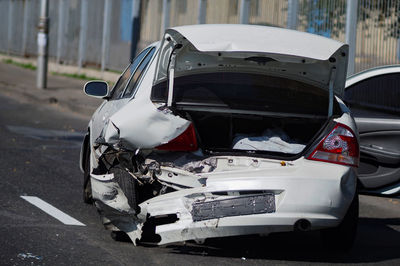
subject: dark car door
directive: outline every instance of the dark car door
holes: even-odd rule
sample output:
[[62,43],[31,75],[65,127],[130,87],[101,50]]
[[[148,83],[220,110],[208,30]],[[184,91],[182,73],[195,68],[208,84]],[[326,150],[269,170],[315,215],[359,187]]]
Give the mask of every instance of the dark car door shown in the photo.
[[369,189],[379,189],[383,192],[398,192],[396,183],[400,183],[400,73],[391,73],[389,74],[380,74],[360,81],[346,88],[344,99],[349,107],[356,121],[360,137],[360,156],[359,179],[364,188]]

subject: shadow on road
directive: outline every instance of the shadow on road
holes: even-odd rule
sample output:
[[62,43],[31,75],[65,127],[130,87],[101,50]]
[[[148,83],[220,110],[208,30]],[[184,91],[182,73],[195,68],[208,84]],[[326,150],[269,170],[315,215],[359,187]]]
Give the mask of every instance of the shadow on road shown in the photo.
[[395,226],[400,226],[400,218],[378,219],[380,218],[360,218],[357,238],[353,249],[347,253],[330,251],[324,248],[321,243],[318,232],[309,232],[275,233],[267,237],[249,236],[214,239],[207,240],[205,244],[199,245],[192,243],[188,243],[185,245],[168,245],[167,247],[174,253],[196,255],[250,259],[284,260],[289,261],[347,263],[360,263],[377,262],[400,258],[400,232],[390,227]]

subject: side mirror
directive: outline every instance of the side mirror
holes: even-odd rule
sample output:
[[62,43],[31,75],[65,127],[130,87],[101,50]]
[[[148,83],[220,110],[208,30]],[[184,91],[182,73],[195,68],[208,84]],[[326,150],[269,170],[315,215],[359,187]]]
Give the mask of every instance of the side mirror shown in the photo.
[[109,88],[107,83],[103,81],[89,81],[84,85],[84,89],[83,89],[86,95],[98,98],[107,98],[109,93]]

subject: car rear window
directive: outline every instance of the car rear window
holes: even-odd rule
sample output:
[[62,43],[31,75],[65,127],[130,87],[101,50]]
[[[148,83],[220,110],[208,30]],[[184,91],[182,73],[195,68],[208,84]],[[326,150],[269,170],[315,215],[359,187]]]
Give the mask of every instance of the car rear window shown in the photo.
[[[308,114],[327,114],[328,106],[328,92],[320,88],[301,82],[280,77],[275,77],[258,74],[240,73],[231,73],[222,72],[218,73],[212,73],[198,74],[174,78],[174,101],[177,105],[182,104],[187,104],[221,106],[237,109],[247,109],[264,111],[285,112],[292,112]],[[166,102],[168,93],[167,88],[167,82],[165,81],[153,86],[151,98],[154,102]]]

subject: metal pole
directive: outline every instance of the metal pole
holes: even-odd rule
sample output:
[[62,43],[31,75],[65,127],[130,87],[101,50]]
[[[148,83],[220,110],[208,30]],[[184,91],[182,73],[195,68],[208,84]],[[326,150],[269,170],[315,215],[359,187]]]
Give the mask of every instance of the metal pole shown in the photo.
[[24,4],[23,26],[22,39],[22,43],[21,52],[24,57],[27,53],[27,44],[28,26],[28,22],[30,18],[30,5],[31,1],[28,0],[23,2]]
[[200,24],[205,24],[206,22],[206,16],[207,0],[198,0],[198,18],[197,23]]
[[132,26],[131,45],[131,54],[130,61],[132,62],[135,57],[139,40],[140,38],[140,15],[141,5],[140,7],[141,1],[139,0],[133,0],[132,7]]
[[397,40],[397,60],[400,61],[400,38],[398,39]]
[[288,3],[288,8],[287,27],[288,29],[292,29],[296,30],[297,28],[297,22],[298,4],[298,0],[289,0]]
[[13,30],[13,23],[12,19],[14,16],[14,1],[9,0],[11,1],[9,1],[8,20],[8,32],[7,37],[8,41],[7,54],[10,54],[12,44]]
[[358,0],[347,0],[346,15],[346,41],[349,45],[349,51],[348,66],[347,75],[351,75],[354,73],[355,67],[355,60],[356,44],[357,22],[357,14]]
[[37,71],[37,87],[43,89],[47,87],[47,74],[48,52],[48,39],[49,19],[48,15],[49,11],[48,4],[49,4],[48,0],[41,0],[41,5],[39,22],[38,29],[37,42],[38,48]]
[[241,0],[240,11],[240,24],[248,24],[249,22],[249,18],[250,4],[250,0]]
[[87,26],[88,6],[88,1],[86,0],[82,0],[81,4],[80,25],[79,41],[78,62],[78,68],[82,68],[84,60],[85,60],[86,44],[87,38]]
[[161,36],[163,36],[166,29],[169,28],[170,16],[170,0],[163,0],[162,18],[162,23],[160,32],[161,34]]
[[111,16],[112,5],[112,1],[110,0],[105,0],[104,5],[104,14],[103,12],[104,18],[103,25],[102,46],[101,69],[101,72],[105,70],[108,59],[109,48],[110,36]]
[[65,18],[64,20],[65,8],[65,0],[59,0],[58,17],[58,25],[57,44],[57,49],[56,62],[59,64],[61,62],[61,58],[63,49],[63,44],[64,30],[64,26]]

